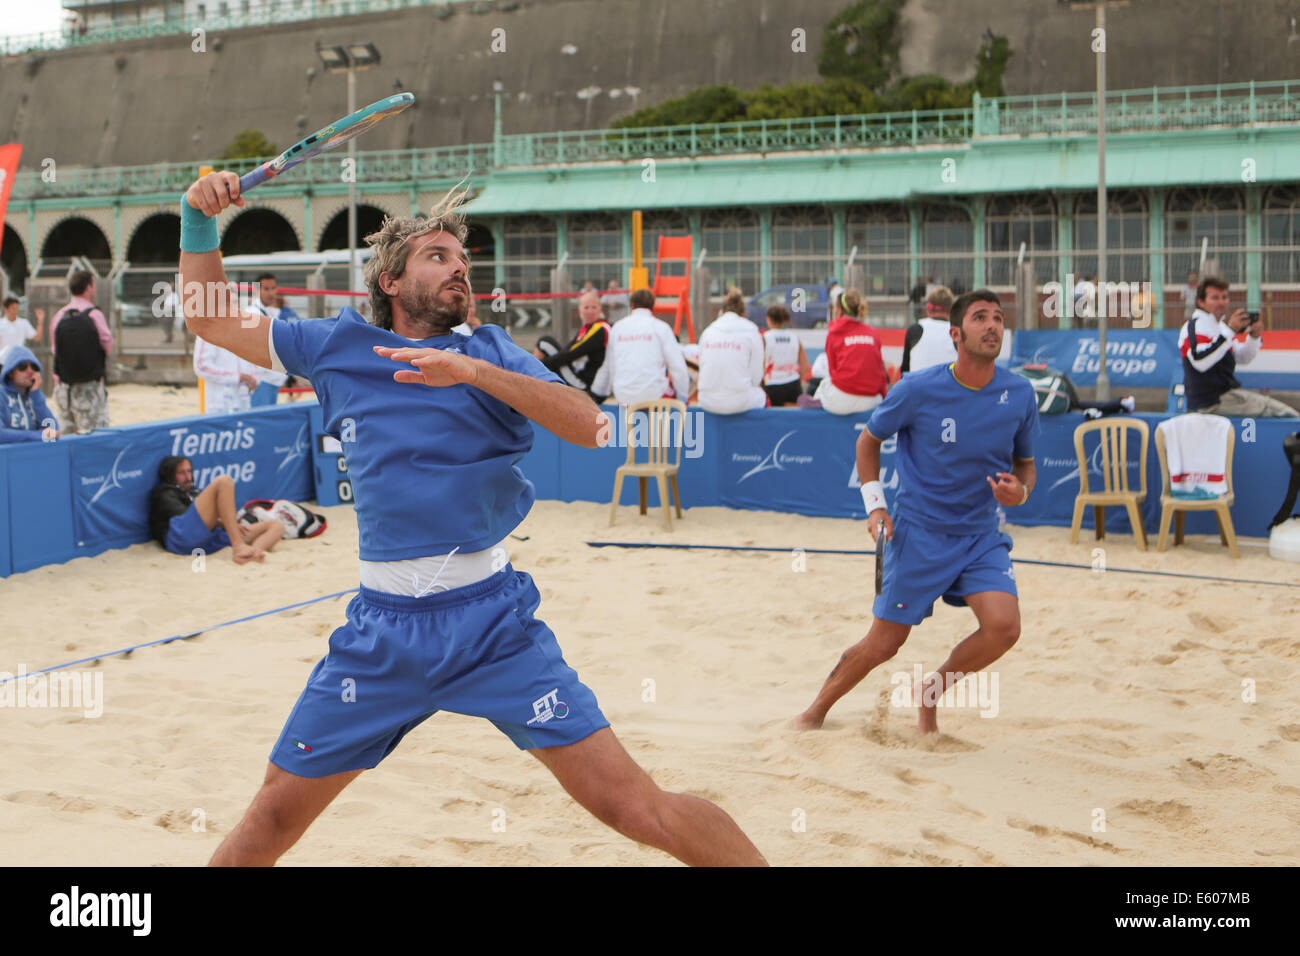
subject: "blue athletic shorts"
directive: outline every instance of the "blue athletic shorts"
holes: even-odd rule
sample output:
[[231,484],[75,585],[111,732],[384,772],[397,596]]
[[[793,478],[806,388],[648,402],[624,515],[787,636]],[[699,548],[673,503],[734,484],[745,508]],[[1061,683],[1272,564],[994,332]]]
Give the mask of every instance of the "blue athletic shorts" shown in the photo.
[[530,576],[508,565],[481,582],[423,597],[396,596],[362,587],[347,608],[347,622],[331,634],[328,655],[317,663],[270,756],[271,763],[295,775],[314,778],[377,766],[413,728],[440,710],[489,719],[521,749],[572,744],[609,725],[594,696],[565,662],[551,629],[533,616],[541,598]]
[[184,514],[172,518],[169,523],[164,545],[167,551],[182,555],[191,555],[195,549],[200,549],[207,554],[214,553],[230,545],[230,540],[226,531],[219,526],[210,530],[199,515],[196,504],[192,504]]
[[921,527],[901,517],[895,519],[893,538],[886,543],[881,592],[874,600],[873,613],[876,618],[914,626],[932,614],[934,600],[941,598],[952,606],[966,606],[965,595],[993,590],[1018,595],[1010,554],[1012,540],[1007,534],[994,530],[973,535],[951,535]]

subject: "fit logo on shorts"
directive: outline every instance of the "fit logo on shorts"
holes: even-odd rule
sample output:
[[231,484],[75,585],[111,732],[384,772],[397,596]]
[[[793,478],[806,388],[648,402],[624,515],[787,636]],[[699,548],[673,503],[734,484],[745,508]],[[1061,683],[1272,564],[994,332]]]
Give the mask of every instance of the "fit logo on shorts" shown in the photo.
[[527,725],[541,724],[549,721],[553,718],[564,719],[569,714],[569,708],[566,702],[558,700],[558,687],[532,703],[535,716],[527,721]]

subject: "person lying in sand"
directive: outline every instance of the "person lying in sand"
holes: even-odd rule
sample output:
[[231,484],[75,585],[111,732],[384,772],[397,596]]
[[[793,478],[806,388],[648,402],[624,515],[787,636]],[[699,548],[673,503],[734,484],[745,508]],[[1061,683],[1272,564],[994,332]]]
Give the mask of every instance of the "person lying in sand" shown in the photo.
[[240,524],[237,518],[234,479],[222,474],[201,491],[195,490],[192,464],[188,458],[167,455],[159,465],[159,483],[152,491],[150,501],[150,521],[152,535],[165,549],[175,554],[190,556],[197,550],[209,555],[232,545],[234,563],[241,564],[264,560],[265,556],[284,535],[284,524],[274,519],[251,525]]

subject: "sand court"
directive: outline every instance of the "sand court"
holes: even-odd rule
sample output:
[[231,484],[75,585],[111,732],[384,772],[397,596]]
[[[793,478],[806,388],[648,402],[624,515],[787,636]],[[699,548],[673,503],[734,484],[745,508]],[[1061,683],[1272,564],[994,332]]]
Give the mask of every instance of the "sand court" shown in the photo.
[[[1092,564],[1094,547],[1104,547],[1107,572],[1018,564],[1023,625],[1020,643],[996,664],[996,716],[972,694],[964,707],[939,707],[940,735],[920,738],[914,709],[890,701],[919,665],[931,670],[974,625],[971,612],[940,605],[898,655],[839,703],[822,731],[798,734],[785,724],[808,704],[836,659],[869,626],[874,558],[797,552],[794,548],[868,550],[865,522],[707,508],[691,509],[671,533],[626,507],[610,530],[606,505],[540,501],[509,543],[516,566],[534,575],[544,600],[539,611],[633,756],[665,787],[709,797],[729,812],[774,865],[1293,865],[1300,862],[1300,707],[1294,690],[1300,664],[1300,609],[1293,566],[1269,560],[1259,543],[1245,543],[1239,563],[1207,536],[1164,554],[1138,552],[1126,536],[1068,547],[1065,528],[1013,528],[1014,558]],[[356,587],[356,530],[349,508],[324,509],[331,523],[322,539],[283,542],[262,567],[235,567],[225,552],[208,558],[204,571],[150,543],[13,576],[4,583],[7,626],[0,635],[0,671],[32,670],[170,636],[204,633],[72,669],[102,674],[103,716],[87,718],[80,709],[0,707],[0,725],[9,755],[0,785],[0,831],[10,863],[33,865],[194,865],[204,863],[237,821],[261,780],[271,746],[351,596],[341,595],[210,631],[208,627]],[[282,860],[283,865],[658,865],[675,861],[605,829],[568,798],[545,769],[483,720],[440,713],[412,732],[385,762],[353,783]],[[774,552],[590,549],[588,541],[664,542],[790,548]],[[1119,573],[1121,567],[1277,582],[1270,586]]]

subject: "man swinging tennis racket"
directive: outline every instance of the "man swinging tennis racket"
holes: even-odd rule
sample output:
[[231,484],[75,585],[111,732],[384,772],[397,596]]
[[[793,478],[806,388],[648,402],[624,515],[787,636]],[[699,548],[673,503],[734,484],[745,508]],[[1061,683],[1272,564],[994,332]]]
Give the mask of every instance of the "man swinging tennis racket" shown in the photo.
[[[914,626],[932,614],[935,599],[974,610],[979,625],[914,692],[921,733],[937,732],[936,702],[951,685],[998,660],[1019,639],[1020,619],[1009,537],[997,530],[996,506],[1012,507],[1026,503],[1037,478],[1032,448],[1039,421],[1031,382],[996,366],[1004,330],[1003,312],[996,294],[983,288],[958,297],[950,310],[950,332],[958,351],[956,363],[937,365],[905,376],[876,409],[857,441],[857,461],[871,536],[883,547],[882,530],[887,541],[879,590],[873,606],[874,622],[865,638],[845,652],[810,707],[793,720],[796,729],[820,729],[830,708],[876,667],[895,656]],[[881,443],[897,433],[897,521],[887,513],[879,476]]]
[[[531,421],[580,446],[595,448],[606,421],[587,395],[570,388],[494,325],[483,325],[471,337],[451,331],[465,320],[470,294],[461,193],[452,192],[426,217],[388,220],[369,240],[374,253],[364,268],[374,324],[347,307],[332,319],[290,322],[241,315],[232,297],[224,317],[186,314],[190,331],[256,365],[311,379],[322,404],[326,431],[339,437],[350,420],[356,440],[345,445],[358,522],[362,584],[275,744],[262,788],[212,858],[213,865],[272,864],[297,841],[320,812],[360,773],[379,764],[413,728],[441,709],[485,718],[544,764],[573,798],[618,832],[694,864],[764,864],[764,859],[727,813],[705,799],[662,791],[621,747],[591,692],[565,662],[551,630],[534,615],[541,598],[529,575],[506,564],[504,543],[535,500],[533,487],[514,464],[532,447]],[[181,272],[184,282],[225,283],[214,217],[231,204],[243,205],[236,175],[217,171],[193,183],[182,203]],[[355,681],[355,700],[344,701],[339,690],[347,677]]]

